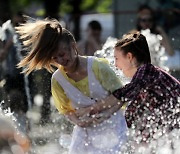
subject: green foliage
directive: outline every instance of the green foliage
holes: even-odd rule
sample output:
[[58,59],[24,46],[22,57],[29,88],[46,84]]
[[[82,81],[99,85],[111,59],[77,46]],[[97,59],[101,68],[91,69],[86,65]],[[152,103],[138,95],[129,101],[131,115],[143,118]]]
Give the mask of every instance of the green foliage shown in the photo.
[[20,10],[23,10],[28,6],[34,2],[37,2],[38,3],[42,1],[43,0],[10,0],[10,3],[11,9],[13,13]]
[[106,13],[110,11],[112,4],[112,0],[101,0],[101,3],[99,0],[99,4],[96,8],[96,11],[100,13]]
[[[79,4],[82,11],[83,12],[95,12],[104,13],[109,12],[112,2],[112,0],[82,0],[81,4]],[[10,4],[12,12],[17,12],[15,11],[23,10],[27,7],[33,3],[43,3],[43,0],[10,0]],[[71,13],[73,9],[73,5],[72,7],[71,2],[73,0],[61,0],[61,5],[59,7],[60,12],[62,15],[67,13]],[[42,10],[38,12],[38,14],[42,14],[43,13]],[[77,1],[78,4],[78,0],[74,0]],[[53,4],[53,1],[52,2]]]
[[82,12],[83,11],[92,11],[102,13],[108,12],[110,7],[112,4],[112,0],[84,0],[81,5]]
[[40,9],[36,12],[34,13],[38,16],[44,16],[45,14],[45,9]]
[[94,10],[94,9],[98,3],[100,1],[96,0],[83,0],[80,6],[81,10],[83,11],[87,11]]
[[[104,13],[109,12],[110,8],[112,4],[112,0],[82,0],[81,4],[79,4],[80,6],[81,11],[84,12],[95,12]],[[64,13],[69,13],[71,12],[73,8],[71,4],[70,0],[62,0],[61,6],[60,7],[61,13],[66,14]],[[78,0],[77,0],[77,4],[78,2]]]
[[61,15],[62,13],[62,15],[66,13],[70,13],[71,12],[73,8],[72,5],[69,4],[69,0],[62,0],[60,7],[60,10],[59,8]]

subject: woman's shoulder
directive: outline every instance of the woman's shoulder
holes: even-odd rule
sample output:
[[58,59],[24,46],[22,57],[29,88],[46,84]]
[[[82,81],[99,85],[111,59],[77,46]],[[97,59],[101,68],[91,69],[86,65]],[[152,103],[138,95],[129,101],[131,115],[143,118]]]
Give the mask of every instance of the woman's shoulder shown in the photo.
[[51,78],[54,79],[57,74],[59,73],[59,69],[55,70],[57,71],[54,71]]
[[110,67],[109,68],[109,63],[107,59],[103,58],[94,58],[92,66],[93,70],[97,72],[98,70],[98,72],[101,71],[101,72],[104,71],[108,71]]
[[59,82],[59,78],[61,78],[61,75],[65,77],[65,73],[63,68],[61,67],[60,67],[52,74],[51,81],[51,86],[53,87],[57,87],[61,89],[62,89]]
[[108,60],[104,58],[100,58],[94,57],[94,59],[93,64],[98,65],[109,64]]
[[58,76],[65,73],[63,68],[60,66],[59,66],[57,70],[53,72],[51,79],[51,80],[55,80]]
[[160,26],[156,26],[155,31],[156,29],[157,33],[159,33],[161,35],[165,34],[165,33],[164,29]]

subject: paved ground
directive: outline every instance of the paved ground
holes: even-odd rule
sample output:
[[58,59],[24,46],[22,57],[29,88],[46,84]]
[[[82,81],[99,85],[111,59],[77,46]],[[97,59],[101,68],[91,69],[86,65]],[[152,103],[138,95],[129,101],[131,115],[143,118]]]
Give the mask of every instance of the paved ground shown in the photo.
[[31,153],[34,154],[67,154],[67,148],[65,148],[69,145],[70,141],[70,135],[69,135],[72,129],[72,125],[67,121],[64,118],[64,117],[54,110],[53,111],[51,114],[51,122],[43,126],[39,124],[40,114],[40,108],[37,106],[33,106],[33,107],[28,113],[28,117],[30,117],[31,128],[29,133],[28,134],[31,140],[32,140]]

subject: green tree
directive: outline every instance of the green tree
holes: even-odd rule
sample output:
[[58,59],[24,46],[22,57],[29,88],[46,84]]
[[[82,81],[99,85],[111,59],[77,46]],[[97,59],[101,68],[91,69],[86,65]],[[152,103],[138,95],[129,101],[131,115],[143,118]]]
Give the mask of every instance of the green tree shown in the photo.
[[75,34],[77,41],[79,38],[79,25],[80,19],[82,14],[87,13],[106,13],[110,11],[111,9],[112,4],[112,0],[1,0],[0,3],[0,20],[4,22],[6,20],[10,18],[13,13],[15,13],[20,10],[22,11],[31,4],[34,3],[39,3],[43,4],[44,8],[45,9],[41,11],[43,16],[46,17],[58,18],[60,14],[62,16],[67,13],[71,15],[71,20],[73,21],[74,25],[74,29],[73,33]]

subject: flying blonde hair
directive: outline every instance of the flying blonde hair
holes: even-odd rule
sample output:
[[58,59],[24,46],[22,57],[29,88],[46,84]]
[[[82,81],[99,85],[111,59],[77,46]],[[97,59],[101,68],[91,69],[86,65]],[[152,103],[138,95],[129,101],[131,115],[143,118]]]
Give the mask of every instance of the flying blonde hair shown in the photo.
[[59,22],[56,20],[43,19],[45,20],[34,20],[30,22],[27,22],[15,28],[17,33],[20,35],[20,39],[24,40],[23,41],[23,45],[29,49],[30,50],[26,56],[21,60],[17,66],[19,67],[17,68],[24,67],[23,73],[28,74],[34,70],[36,70],[44,68],[51,72],[53,71],[52,65],[53,61],[52,60],[52,56],[56,50],[58,45],[58,43],[62,34],[63,29]]

